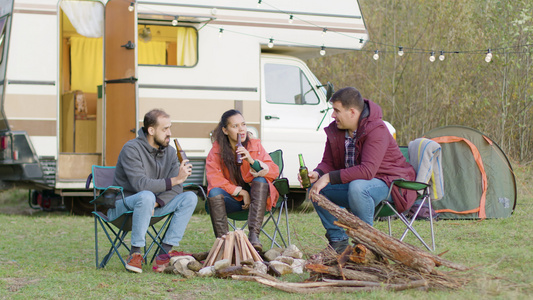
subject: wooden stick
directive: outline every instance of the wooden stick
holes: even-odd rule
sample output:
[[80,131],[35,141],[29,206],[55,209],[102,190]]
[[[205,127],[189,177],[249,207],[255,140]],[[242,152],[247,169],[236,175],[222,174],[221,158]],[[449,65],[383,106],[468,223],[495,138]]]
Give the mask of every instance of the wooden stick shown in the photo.
[[253,259],[252,255],[249,248],[248,248],[246,243],[244,234],[239,234],[240,242],[241,246],[241,250],[243,253],[243,259],[241,260],[245,261],[243,260]]
[[240,249],[239,240],[237,235],[235,235],[235,239],[234,256],[234,261],[236,266],[239,266],[241,263],[241,253]]
[[224,248],[223,259],[227,259],[230,261],[230,265],[231,264],[233,256],[233,251],[235,244],[235,236],[234,232],[231,232],[227,234],[227,236],[225,246]]
[[204,265],[204,267],[208,266],[208,262],[210,261],[213,254],[220,241],[220,238],[217,238],[213,244],[213,245],[210,251],[209,252],[208,257],[205,259],[203,267]]
[[252,257],[254,260],[255,261],[263,261],[263,260],[248,239],[244,234],[244,233],[241,234],[244,236],[244,240],[251,252]]
[[220,250],[220,249],[224,243],[225,236],[221,236],[223,237],[217,239],[218,241],[218,243],[215,249],[212,254],[212,256],[208,262],[207,262],[206,266],[212,266],[217,259],[218,254]]

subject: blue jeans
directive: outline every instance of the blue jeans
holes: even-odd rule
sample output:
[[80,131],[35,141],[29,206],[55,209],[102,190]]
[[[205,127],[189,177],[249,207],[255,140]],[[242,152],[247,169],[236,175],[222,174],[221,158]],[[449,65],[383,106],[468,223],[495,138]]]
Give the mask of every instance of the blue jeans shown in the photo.
[[[326,197],[334,203],[347,209],[362,220],[372,226],[375,207],[383,200],[387,197],[389,189],[385,182],[379,179],[375,178],[370,180],[355,180],[349,183],[343,184],[328,185],[322,189],[320,193]],[[343,228],[340,228],[332,223],[338,219],[314,202],[313,203],[316,211],[323,225],[327,232],[326,236],[330,242],[342,241],[348,238]]]
[[[224,198],[226,210],[226,214],[235,212],[242,211],[242,206],[244,203],[235,199],[227,192],[221,188],[214,188],[210,190],[208,197],[214,197],[223,194]],[[263,177],[257,177],[252,180],[255,181],[262,182],[267,184],[267,180]],[[250,185],[246,185],[246,186],[242,188],[250,192]],[[206,210],[209,214],[209,209],[206,201]]]
[[164,238],[163,243],[174,246],[178,246],[184,234],[187,225],[197,205],[197,197],[195,193],[191,191],[181,193],[177,195],[163,207],[158,207],[154,209],[156,197],[152,191],[142,191],[135,194],[116,201],[114,209],[109,209],[107,215],[112,220],[116,218],[125,212],[129,211],[133,211],[132,222],[131,241],[131,245],[137,247],[145,247],[145,237],[152,215],[152,210],[154,216],[164,215],[173,212],[174,214]]

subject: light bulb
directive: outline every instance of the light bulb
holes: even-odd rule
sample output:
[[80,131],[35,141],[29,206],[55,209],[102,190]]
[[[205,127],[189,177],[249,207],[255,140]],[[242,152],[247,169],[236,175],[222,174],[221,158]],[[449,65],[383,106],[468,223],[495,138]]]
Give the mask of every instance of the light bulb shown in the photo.
[[491,49],[488,49],[485,59],[485,60],[487,63],[491,62],[492,58],[492,56]]
[[435,60],[435,53],[436,52],[432,51],[430,56],[429,59],[430,62],[434,62]]
[[399,56],[403,56],[404,54],[403,47],[399,47],[398,54]]
[[222,37],[224,29],[222,28],[220,28],[219,31],[219,38]]
[[274,45],[273,38],[270,38],[268,45],[269,48],[273,48]]
[[319,52],[320,55],[323,56],[326,54],[325,46],[322,46],[320,51]]
[[129,8],[128,6],[128,11],[133,12],[135,8],[134,5],[134,4],[135,3],[131,2]]
[[374,54],[373,57],[374,60],[378,60],[379,58],[379,51],[377,50],[376,49]]
[[262,0],[258,0],[257,7],[260,7],[262,3]]
[[323,36],[326,34],[328,29],[327,28],[323,28],[322,35]]
[[359,40],[360,45],[361,43],[362,45],[364,41],[361,37]]
[[288,22],[291,24],[293,23],[293,15],[290,15]]
[[172,24],[173,26],[177,26],[178,24],[178,19],[177,15],[173,21],[172,19]]
[[439,59],[440,61],[444,61],[445,59],[444,51],[440,51]]

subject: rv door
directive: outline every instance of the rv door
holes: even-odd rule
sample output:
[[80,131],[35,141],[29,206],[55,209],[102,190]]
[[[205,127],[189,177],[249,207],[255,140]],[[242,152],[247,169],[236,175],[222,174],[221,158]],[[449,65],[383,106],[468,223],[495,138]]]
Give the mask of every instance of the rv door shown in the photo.
[[328,125],[330,121],[325,96],[325,89],[317,87],[319,84],[315,77],[301,60],[288,56],[262,55],[262,78],[263,84],[261,106],[262,129],[261,140],[267,151],[282,149],[284,156],[285,171],[283,175],[288,178],[292,187],[298,187],[299,183],[297,179],[298,165],[298,154],[302,153],[306,164],[310,170],[314,169],[321,159],[326,138],[323,127]]
[[5,78],[6,74],[8,41],[9,41],[10,27],[12,12],[13,4],[13,0],[1,0],[0,3],[0,99],[1,103],[0,118],[0,130],[9,130],[9,127],[7,123],[7,119],[4,112],[4,99],[3,101],[5,90]]
[[135,1],[125,0],[109,0],[106,5],[105,20],[104,79],[105,108],[104,139],[104,165],[111,166],[116,164],[121,147],[129,140],[135,138],[137,130],[137,68],[136,64],[137,26],[136,10],[129,7],[135,8]]

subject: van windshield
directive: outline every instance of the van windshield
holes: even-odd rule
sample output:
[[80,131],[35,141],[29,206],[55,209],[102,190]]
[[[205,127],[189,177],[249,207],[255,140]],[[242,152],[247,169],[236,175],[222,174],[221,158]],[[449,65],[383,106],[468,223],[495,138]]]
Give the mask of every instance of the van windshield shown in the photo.
[[315,105],[319,103],[319,99],[315,91],[303,71],[297,66],[277,64],[265,64],[264,71],[266,101],[270,103],[305,105]]

